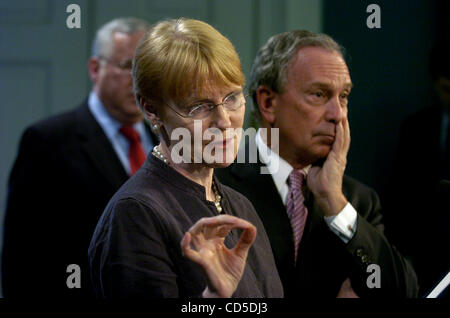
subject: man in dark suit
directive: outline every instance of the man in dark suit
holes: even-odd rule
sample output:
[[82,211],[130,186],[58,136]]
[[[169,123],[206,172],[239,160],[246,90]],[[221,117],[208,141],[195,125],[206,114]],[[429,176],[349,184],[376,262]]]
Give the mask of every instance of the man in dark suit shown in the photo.
[[380,203],[377,195],[372,189],[345,175],[346,158],[350,143],[350,134],[347,116],[347,105],[352,83],[340,46],[328,36],[305,31],[292,31],[273,36],[259,52],[253,65],[249,88],[254,103],[257,107],[262,129],[245,145],[248,153],[257,152],[257,162],[244,164],[237,162],[225,170],[215,171],[222,182],[242,193],[252,202],[263,222],[269,237],[286,296],[298,299],[310,297],[414,297],[417,293],[417,284],[415,274],[411,267],[387,240],[384,235]]
[[[397,152],[390,184],[389,202],[390,210],[386,215],[386,223],[389,227],[388,235],[411,260],[416,270],[421,289],[420,295],[426,295],[434,285],[450,268],[450,254],[440,252],[448,248],[450,225],[450,216],[448,207],[444,208],[438,204],[442,185],[444,180],[450,180],[450,39],[440,41],[434,45],[430,55],[430,73],[436,95],[435,101],[428,107],[422,109],[408,116],[401,125]],[[406,215],[401,211],[408,211]]]
[[5,298],[29,295],[35,297],[84,297],[93,295],[87,262],[87,249],[98,219],[110,198],[137,168],[156,141],[155,137],[144,123],[142,114],[135,102],[132,88],[131,63],[138,42],[149,26],[145,21],[132,18],[124,18],[111,21],[99,29],[93,44],[93,52],[88,65],[93,87],[88,99],[78,108],[37,123],[26,129],[21,140],[18,154],[9,179],[8,196],[4,227],[4,244],[2,256],[2,271],[3,293]]

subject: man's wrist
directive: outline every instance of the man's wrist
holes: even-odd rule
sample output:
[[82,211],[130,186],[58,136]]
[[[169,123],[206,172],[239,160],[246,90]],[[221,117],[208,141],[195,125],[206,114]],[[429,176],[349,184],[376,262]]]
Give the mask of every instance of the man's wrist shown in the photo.
[[325,215],[325,216],[329,217],[331,216],[335,216],[341,212],[347,204],[348,202],[344,195],[341,193],[338,195],[333,195],[326,197],[318,199],[317,200],[319,205],[322,209]]
[[339,212],[337,216],[324,217],[325,221],[332,232],[339,236],[345,243],[347,243],[352,239],[356,232],[357,226],[357,219],[358,215],[351,203],[347,203],[343,210]]

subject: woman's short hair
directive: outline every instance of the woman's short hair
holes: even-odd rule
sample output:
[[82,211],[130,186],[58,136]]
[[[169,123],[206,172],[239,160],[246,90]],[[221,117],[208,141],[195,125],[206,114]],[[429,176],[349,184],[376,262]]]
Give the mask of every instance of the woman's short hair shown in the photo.
[[225,87],[235,85],[244,86],[245,80],[238,55],[230,41],[210,25],[204,22],[192,19],[181,18],[162,21],[154,25],[141,40],[135,52],[132,71],[134,90],[137,102],[140,103],[140,97],[145,98],[148,102],[157,104],[170,101],[175,103],[180,102],[196,93],[200,93],[214,85]]

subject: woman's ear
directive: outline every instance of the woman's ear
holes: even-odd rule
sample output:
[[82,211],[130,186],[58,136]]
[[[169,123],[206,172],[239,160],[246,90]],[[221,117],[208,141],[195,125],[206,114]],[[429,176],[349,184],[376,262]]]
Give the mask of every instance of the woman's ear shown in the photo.
[[277,100],[278,93],[275,92],[270,88],[266,86],[262,85],[257,88],[256,95],[256,99],[258,104],[259,112],[260,112],[262,121],[268,123],[270,127],[275,122],[276,118],[276,114]]
[[163,124],[162,120],[159,116],[159,113],[155,104],[149,101],[141,96],[139,96],[138,99],[141,106],[147,118],[150,122],[152,131],[159,136],[160,140],[164,142],[168,148],[171,144],[171,140],[166,129]]
[[151,128],[154,133],[154,134],[159,135],[162,133],[164,134],[165,130],[162,126],[162,121],[158,115],[158,112],[155,104],[149,101],[141,96],[139,96],[138,99],[144,113],[151,125]]
[[160,125],[161,121],[157,113],[157,109],[154,103],[152,103],[145,98],[141,96],[138,96],[139,103],[145,115],[152,125]]

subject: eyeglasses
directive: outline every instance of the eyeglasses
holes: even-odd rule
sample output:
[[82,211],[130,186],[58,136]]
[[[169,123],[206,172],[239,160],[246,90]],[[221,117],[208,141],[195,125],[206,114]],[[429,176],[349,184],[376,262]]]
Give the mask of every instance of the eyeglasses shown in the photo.
[[174,109],[173,107],[167,104],[167,106],[180,116],[186,118],[199,119],[203,119],[209,116],[213,110],[217,107],[221,105],[228,111],[234,111],[238,109],[244,105],[245,99],[248,95],[244,95],[242,91],[228,95],[221,103],[216,104],[208,102],[201,103],[185,108],[183,111]]
[[100,55],[99,59],[106,62],[106,63],[111,65],[115,67],[121,71],[124,72],[130,73],[132,68],[132,60],[128,60],[117,63],[115,63],[111,62],[108,58],[101,56]]

